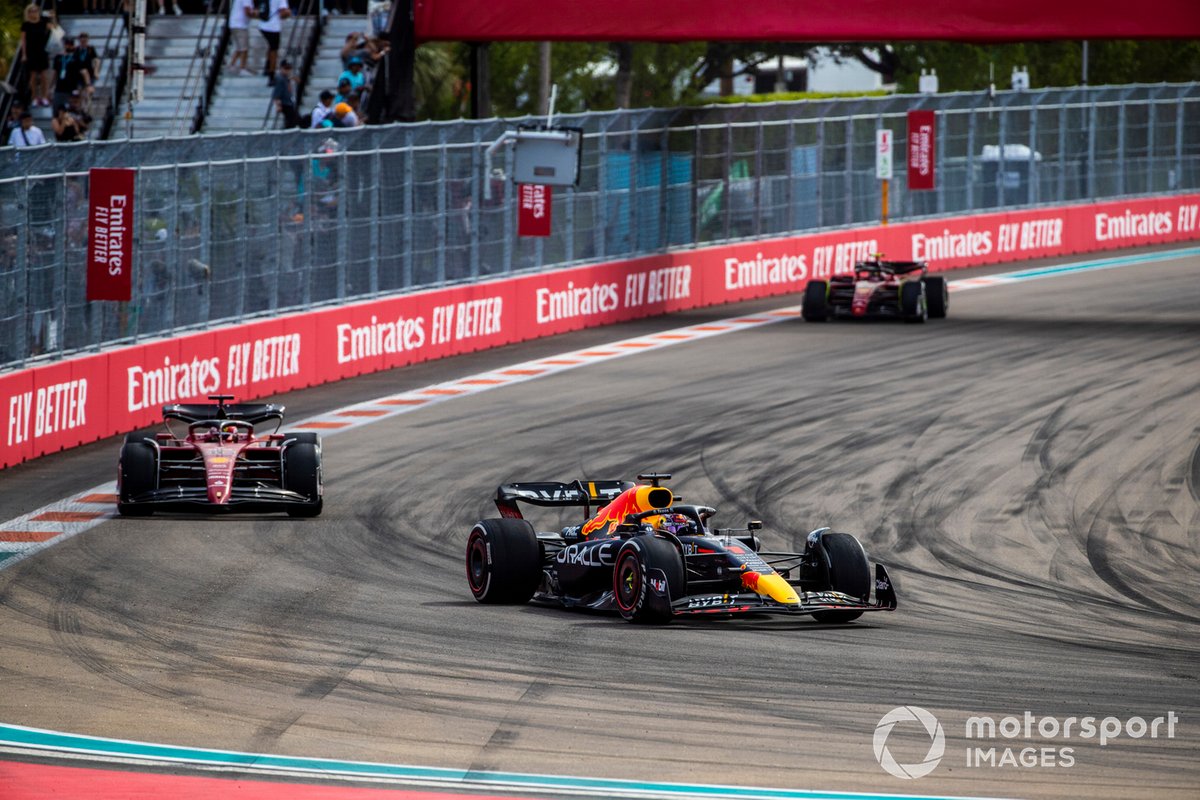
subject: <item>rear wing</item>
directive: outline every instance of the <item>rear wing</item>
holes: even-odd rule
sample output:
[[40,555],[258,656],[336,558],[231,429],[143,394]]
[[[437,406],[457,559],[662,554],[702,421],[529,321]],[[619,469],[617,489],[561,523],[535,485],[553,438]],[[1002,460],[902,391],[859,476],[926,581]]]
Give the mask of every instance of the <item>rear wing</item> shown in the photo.
[[903,274],[923,268],[927,266],[925,262],[919,261],[868,260],[866,261],[861,261],[856,264],[856,269],[863,269],[868,270],[875,269],[896,274]]
[[162,407],[163,420],[175,419],[188,424],[202,420],[225,419],[241,421],[256,425],[272,421],[282,422],[285,408],[281,405],[271,404],[169,404]]
[[623,491],[637,485],[633,482],[621,480],[599,480],[595,481],[576,481],[568,483],[554,482],[523,482],[502,484],[497,489],[495,503],[502,517],[523,519],[517,503],[521,502],[544,507],[583,507],[589,517],[592,506],[598,507],[608,503]]

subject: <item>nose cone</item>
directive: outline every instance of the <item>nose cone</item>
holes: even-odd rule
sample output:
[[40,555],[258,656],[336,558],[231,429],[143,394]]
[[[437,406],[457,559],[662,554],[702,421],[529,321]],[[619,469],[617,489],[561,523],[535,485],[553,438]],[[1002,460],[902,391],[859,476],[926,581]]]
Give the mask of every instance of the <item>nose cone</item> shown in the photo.
[[772,599],[779,603],[787,605],[798,605],[800,600],[794,589],[783,577],[776,573],[766,574],[750,571],[746,571],[742,576],[743,585],[746,589],[757,592],[761,596]]

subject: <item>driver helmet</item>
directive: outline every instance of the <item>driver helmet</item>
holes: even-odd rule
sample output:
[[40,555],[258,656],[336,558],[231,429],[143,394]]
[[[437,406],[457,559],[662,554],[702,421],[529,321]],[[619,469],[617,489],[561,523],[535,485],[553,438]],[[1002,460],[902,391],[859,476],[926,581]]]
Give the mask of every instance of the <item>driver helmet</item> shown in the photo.
[[675,534],[693,533],[695,530],[693,521],[685,515],[676,513],[655,516],[648,519],[652,527],[656,530],[664,531]]
[[233,424],[226,424],[221,427],[222,438],[229,441],[236,440],[238,433],[238,427]]

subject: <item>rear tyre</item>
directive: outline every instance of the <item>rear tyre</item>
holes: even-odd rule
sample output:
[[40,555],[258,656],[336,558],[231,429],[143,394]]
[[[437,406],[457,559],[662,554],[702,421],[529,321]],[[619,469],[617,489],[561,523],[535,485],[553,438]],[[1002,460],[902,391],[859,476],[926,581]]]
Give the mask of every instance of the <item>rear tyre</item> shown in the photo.
[[944,277],[929,277],[924,279],[926,304],[929,318],[946,318],[948,310],[949,302],[947,285]]
[[824,281],[813,280],[808,282],[805,289],[801,315],[805,321],[814,322],[823,322],[828,320],[828,283]]
[[476,601],[486,604],[525,604],[532,598],[542,580],[542,559],[541,548],[532,525],[524,519],[483,519],[473,527],[468,537],[466,549],[466,568],[469,587]]
[[[871,572],[869,563],[862,545],[854,536],[845,533],[829,532],[822,536],[821,543],[829,578],[830,590],[846,594],[866,602],[870,599]],[[862,615],[862,611],[830,611],[813,613],[813,618],[820,622],[831,623],[843,623],[853,621]]]
[[618,551],[613,574],[615,603],[620,614],[631,622],[645,624],[664,624],[672,620],[671,600],[683,598],[685,591],[684,567],[681,554],[670,541],[653,535],[641,535],[627,540]]
[[284,488],[299,493],[308,500],[302,504],[293,503],[286,506],[287,513],[294,517],[317,517],[323,510],[321,455],[316,445],[309,443],[299,443],[288,446],[284,451]]
[[121,516],[150,516],[153,512],[153,505],[146,503],[132,503],[131,499],[146,492],[152,491],[156,488],[158,467],[156,450],[149,444],[142,441],[132,441],[123,445],[120,457],[118,475],[119,480],[118,511]]
[[923,323],[927,321],[928,313],[924,283],[919,280],[908,280],[901,285],[900,299],[901,313],[907,323]]

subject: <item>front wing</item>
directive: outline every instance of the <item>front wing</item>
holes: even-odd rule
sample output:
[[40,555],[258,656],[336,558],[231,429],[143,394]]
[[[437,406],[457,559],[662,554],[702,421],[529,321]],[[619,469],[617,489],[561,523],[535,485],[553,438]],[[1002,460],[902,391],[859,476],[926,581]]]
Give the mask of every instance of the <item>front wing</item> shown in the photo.
[[874,602],[866,602],[848,595],[835,591],[812,592],[798,591],[801,601],[798,605],[783,604],[753,592],[693,595],[672,601],[672,611],[677,616],[693,616],[719,614],[765,613],[803,615],[831,611],[850,611],[857,612],[880,611],[894,611],[897,607],[896,594],[888,572],[882,564],[875,564]]
[[225,509],[250,510],[246,507],[277,507],[295,504],[306,504],[312,501],[300,493],[284,489],[268,487],[240,487],[235,485],[231,490],[228,500],[223,504],[216,504],[209,501],[207,488],[200,486],[180,486],[149,491],[129,498],[127,502],[131,505],[173,506],[217,510]]

